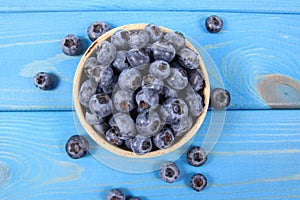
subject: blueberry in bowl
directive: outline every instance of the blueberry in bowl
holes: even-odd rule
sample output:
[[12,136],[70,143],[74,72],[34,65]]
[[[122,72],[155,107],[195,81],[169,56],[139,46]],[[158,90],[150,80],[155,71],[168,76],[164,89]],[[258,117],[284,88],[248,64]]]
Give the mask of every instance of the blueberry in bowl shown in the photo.
[[193,138],[200,127],[206,115],[209,104],[210,90],[208,75],[203,60],[195,47],[186,39],[182,33],[154,24],[130,24],[115,28],[104,33],[94,41],[84,54],[77,67],[73,84],[73,98],[76,115],[85,132],[98,144],[103,148],[117,155],[132,158],[153,158],[168,154],[184,146]]

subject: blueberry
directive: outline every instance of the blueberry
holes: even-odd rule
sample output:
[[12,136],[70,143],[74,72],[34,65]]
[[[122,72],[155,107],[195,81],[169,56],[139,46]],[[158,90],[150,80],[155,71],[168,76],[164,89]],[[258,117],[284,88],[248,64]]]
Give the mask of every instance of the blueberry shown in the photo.
[[107,41],[102,41],[98,46],[96,50],[97,58],[98,61],[100,65],[106,66],[110,66],[111,62],[112,63],[115,58],[117,53],[116,48],[114,45]]
[[93,126],[97,133],[102,134],[100,135],[105,135],[106,133],[110,128],[110,126],[105,122],[104,122],[97,124],[93,125]]
[[129,31],[125,30],[121,29],[123,30],[117,30],[116,33],[115,31],[111,37],[111,43],[115,45],[118,50],[128,50],[129,48],[128,42],[130,38],[130,34]]
[[85,118],[87,122],[91,125],[94,125],[99,124],[103,122],[104,122],[105,118],[101,117],[95,113],[91,113],[87,111],[85,114]]
[[118,137],[121,139],[125,140],[133,137],[137,134],[134,121],[132,119],[129,114],[119,112],[119,113],[112,114],[114,115],[110,118],[109,123],[109,125],[113,128],[118,132]]
[[45,72],[40,72],[36,74],[33,78],[33,79],[35,86],[43,90],[47,90],[52,88],[52,80],[51,75]]
[[142,85],[142,89],[146,88],[155,90],[157,92],[163,89],[164,85],[163,81],[154,77],[153,75],[149,74],[143,77]]
[[130,68],[122,71],[122,72],[119,76],[118,82],[121,89],[127,90],[131,90],[133,91],[140,87],[141,85],[142,80],[142,76],[140,72],[136,69],[134,68]]
[[183,34],[179,32],[168,32],[164,37],[164,39],[171,43],[174,48],[176,51],[177,52],[181,49],[185,47],[186,45],[185,38]]
[[92,79],[96,82],[100,81],[99,80],[100,72],[100,66],[96,58],[94,57],[89,57],[85,62],[83,68],[83,70],[85,74],[88,78]]
[[154,111],[146,112],[144,112],[138,115],[136,119],[136,128],[140,135],[147,136],[152,136],[156,134],[160,129],[161,121],[159,115]]
[[164,103],[167,99],[172,98],[177,98],[177,94],[176,91],[175,91],[172,89],[166,86],[162,86],[164,87],[162,89],[158,91],[159,99],[159,103],[160,105]]
[[83,105],[84,107],[88,107],[90,99],[95,93],[96,91],[96,87],[95,83],[88,79],[84,82],[82,84],[80,88],[79,95],[79,100],[82,106]]
[[132,138],[128,139],[127,138],[124,142],[127,149],[130,150],[131,150],[131,144]]
[[130,37],[128,41],[128,44],[131,49],[140,49],[146,46],[149,40],[149,38],[148,34],[144,31],[130,31]]
[[170,74],[170,67],[169,63],[161,60],[158,60],[154,62],[150,65],[149,70],[149,72],[154,76],[159,79],[166,79]]
[[106,196],[106,200],[126,200],[126,196],[125,195],[121,190],[117,189],[113,189],[109,191]]
[[168,161],[161,166],[160,171],[160,176],[162,180],[166,182],[171,183],[175,182],[179,177],[180,173],[180,171],[178,167],[174,162]]
[[118,90],[113,96],[113,100],[114,106],[117,111],[124,112],[128,112],[135,108],[136,106],[134,98],[133,92],[126,90]]
[[[100,92],[96,91],[99,93],[103,93],[109,95],[110,97],[115,89],[118,79],[118,77],[114,75],[111,79],[107,80],[106,84],[104,86],[103,81],[104,83],[104,79],[100,79],[103,80],[99,82],[97,90],[100,90]],[[103,85],[101,87],[101,82]]]
[[164,102],[160,110],[161,110],[161,114],[164,122],[165,121],[168,124],[172,125],[173,124],[178,124],[182,119],[188,115],[188,108],[186,104],[182,99],[174,98],[170,98]]
[[96,94],[92,96],[89,102],[89,107],[90,111],[95,113],[100,117],[105,117],[109,116],[112,112],[113,106],[112,107],[112,102],[109,96],[104,94]]
[[188,48],[182,48],[178,53],[178,59],[181,65],[187,69],[195,69],[199,67],[200,67],[200,62],[197,54],[192,50]]
[[189,164],[193,166],[198,167],[202,165],[206,162],[207,158],[207,155],[204,149],[198,146],[194,147],[192,147],[187,153],[187,160]]
[[88,141],[82,136],[76,135],[72,135],[68,140],[65,146],[65,149],[67,153],[70,157],[74,159],[78,159],[84,157],[87,153],[89,146]]
[[171,147],[171,146],[174,142],[174,136],[173,132],[170,128],[166,127],[164,127],[158,134],[153,137],[153,142],[157,148],[161,149],[165,149]]
[[121,50],[123,51],[118,51],[115,59],[112,64],[113,69],[118,73],[120,73],[125,69],[129,68],[129,64],[127,60],[127,51],[125,51]]
[[149,56],[147,55],[142,51],[138,49],[132,49],[128,51],[127,55],[127,59],[129,63],[132,67],[136,67],[146,65],[144,64],[149,64],[150,60]]
[[149,42],[152,43],[153,43],[159,40],[163,37],[163,33],[160,28],[160,27],[154,24],[148,24],[144,29],[145,32],[148,33],[149,37]]
[[135,98],[137,103],[138,109],[137,107],[138,112],[142,112],[146,111],[153,110],[158,106],[159,102],[159,98],[157,92],[154,91],[156,90],[145,88],[143,89],[137,93]]
[[202,174],[196,174],[192,176],[190,180],[190,184],[193,189],[198,192],[199,192],[205,189],[207,185],[207,181],[206,177]]
[[132,139],[130,145],[131,143],[131,150],[138,155],[142,155],[147,153],[151,151],[152,147],[152,142],[150,138],[148,137],[143,136],[138,134]]
[[160,40],[152,44],[151,49],[153,53],[153,56],[155,60],[163,60],[167,62],[168,62],[172,61],[175,56],[176,53],[174,48],[171,44],[171,43],[164,40]]
[[198,116],[202,113],[204,108],[203,101],[202,97],[197,93],[194,92],[194,93],[189,94],[185,99],[187,103],[187,104],[189,107],[189,109],[191,116],[197,117]]
[[190,115],[186,115],[188,116],[185,116],[177,123],[172,124],[171,127],[174,132],[174,134],[176,137],[180,137],[186,134],[191,128],[193,124],[193,121],[191,116]]
[[173,88],[179,90],[183,89],[187,86],[188,82],[187,72],[182,68],[171,68],[170,70],[170,74],[168,78],[166,80],[169,85]]
[[89,26],[87,30],[88,36],[91,41],[94,41],[102,35],[110,30],[110,26],[106,23],[101,21],[96,21],[98,22],[95,22],[90,25]]
[[211,33],[216,33],[220,32],[223,26],[223,22],[221,18],[215,15],[211,15],[213,16],[209,16],[206,20],[205,23],[207,30]]
[[119,136],[119,131],[114,128],[112,128],[108,130],[107,131],[105,135],[106,135],[106,140],[110,143],[116,146],[120,146],[123,145],[124,141],[125,140],[122,140]]
[[211,104],[212,107],[216,109],[225,109],[228,105],[229,107],[230,101],[231,100],[230,93],[226,90],[221,88],[217,88],[212,91],[210,100]]
[[82,50],[82,43],[80,39],[77,36],[70,34],[66,36],[65,37],[61,42],[61,48],[63,53],[67,55],[72,56],[80,54]]
[[188,73],[188,79],[189,83],[192,87],[194,90],[194,91],[198,92],[200,90],[204,88],[204,84],[205,84],[204,80],[203,75],[200,70],[194,69],[195,70],[190,70]]

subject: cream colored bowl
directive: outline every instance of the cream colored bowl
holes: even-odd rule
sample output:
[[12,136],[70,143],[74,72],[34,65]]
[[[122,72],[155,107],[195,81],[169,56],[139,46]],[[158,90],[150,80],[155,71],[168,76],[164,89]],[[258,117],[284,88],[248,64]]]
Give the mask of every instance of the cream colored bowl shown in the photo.
[[[92,126],[85,121],[85,108],[80,104],[78,96],[79,96],[80,87],[83,81],[85,81],[85,77],[83,74],[83,69],[85,61],[89,58],[100,42],[109,39],[114,32],[121,29],[129,30],[143,30],[147,24],[129,24],[115,28],[104,34],[99,38],[95,41],[91,45],[84,54],[78,65],[74,78],[73,87],[73,98],[75,110],[80,123],[89,136],[98,144],[102,147],[111,152],[121,156],[132,158],[152,158],[164,155],[170,153],[186,144],[189,140],[193,138],[202,124],[207,112],[208,106],[209,105],[210,89],[208,74],[201,56],[197,52],[200,62],[200,67],[203,73],[205,81],[205,87],[203,92],[204,96],[204,109],[201,115],[197,119],[192,127],[184,136],[180,137],[176,137],[174,144],[170,148],[161,150],[152,151],[143,155],[138,155],[130,151],[125,150],[111,144],[100,134],[96,132]],[[188,41],[186,41],[186,46],[196,52],[198,50]],[[169,32],[173,30],[171,30],[160,26],[161,30],[164,32]]]

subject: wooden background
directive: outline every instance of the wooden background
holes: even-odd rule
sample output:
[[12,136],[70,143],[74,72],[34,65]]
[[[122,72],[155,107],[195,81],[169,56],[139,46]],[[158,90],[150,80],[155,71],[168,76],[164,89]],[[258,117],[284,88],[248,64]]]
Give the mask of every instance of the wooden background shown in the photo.
[[[98,0],[86,1],[31,1],[27,0],[11,1],[0,0],[0,196],[0,200],[67,199],[103,199],[108,190],[115,187],[123,189],[127,194],[141,197],[146,200],[157,199],[295,199],[300,198],[300,111],[293,108],[300,108],[300,1],[255,0],[251,1],[199,1],[195,0],[181,1],[120,1],[102,1]],[[175,161],[181,169],[182,174],[179,180],[173,184],[168,184],[160,180],[157,171],[146,173],[136,174],[117,171],[104,165],[91,156],[78,160],[72,160],[65,153],[64,146],[67,139],[77,132],[73,119],[72,98],[72,86],[74,73],[81,56],[69,57],[61,53],[60,41],[65,35],[70,33],[80,36],[87,47],[90,43],[87,37],[86,30],[89,24],[98,20],[105,21],[113,27],[131,23],[155,23],[181,32],[200,43],[214,61],[222,77],[226,89],[231,93],[232,101],[226,116],[222,133],[214,149],[210,152],[208,161],[204,166],[197,168],[188,166],[184,156]],[[42,91],[34,87],[31,77],[39,71],[53,72],[61,79],[56,89],[51,91]],[[224,28],[219,34],[211,34],[206,31],[204,24],[205,18],[213,14],[219,15],[224,20]],[[194,192],[188,185],[188,180],[191,175],[200,172],[207,176],[208,186],[206,190],[200,193]],[[201,145],[210,123],[206,118],[192,145]]]

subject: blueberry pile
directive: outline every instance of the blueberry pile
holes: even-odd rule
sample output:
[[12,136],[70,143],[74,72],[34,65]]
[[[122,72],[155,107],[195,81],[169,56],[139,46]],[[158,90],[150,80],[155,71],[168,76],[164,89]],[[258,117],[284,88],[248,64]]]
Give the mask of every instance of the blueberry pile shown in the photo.
[[106,40],[100,42],[85,62],[83,67],[84,79],[79,92],[79,101],[84,108],[86,121],[110,143],[123,149],[142,155],[152,151],[169,148],[173,143],[190,130],[198,117],[202,114],[204,107],[204,97],[203,93],[205,82],[200,66],[200,61],[196,52],[187,47],[184,35],[178,32],[163,32],[161,28],[154,24],[149,24],[142,30],[117,30]]

